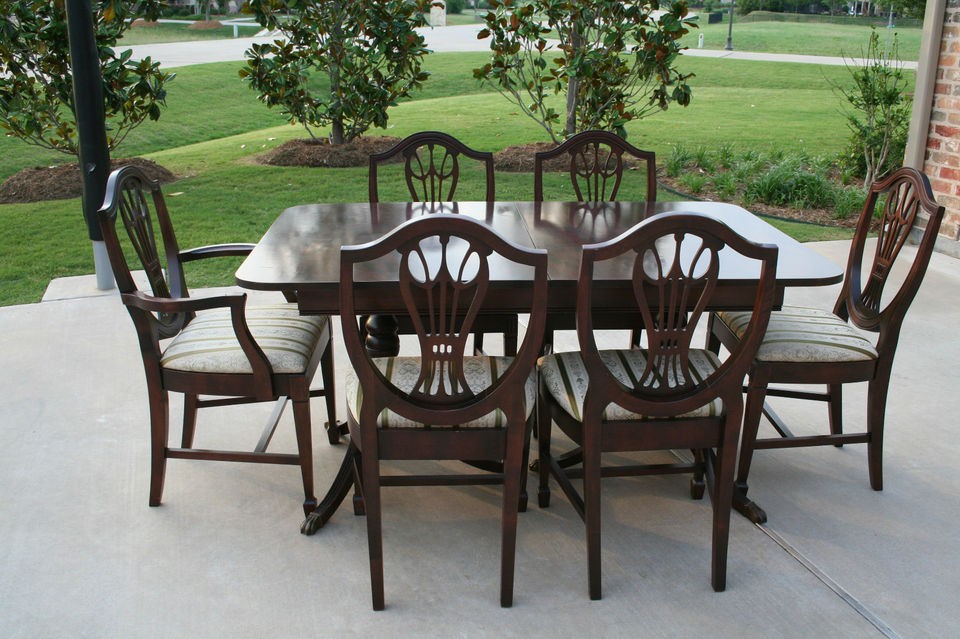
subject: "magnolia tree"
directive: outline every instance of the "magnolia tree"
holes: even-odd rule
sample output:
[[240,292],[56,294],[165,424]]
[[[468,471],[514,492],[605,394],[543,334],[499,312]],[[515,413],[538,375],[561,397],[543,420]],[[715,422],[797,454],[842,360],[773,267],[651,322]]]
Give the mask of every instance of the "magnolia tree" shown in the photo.
[[[477,35],[481,39],[490,38],[491,61],[473,72],[475,77],[491,85],[544,128],[556,143],[580,131],[605,128],[626,138],[625,123],[668,108],[670,102],[685,106],[690,103],[691,93],[687,80],[692,74],[682,74],[676,67],[682,48],[678,40],[696,26],[686,20],[687,8],[685,1],[679,0],[661,11],[659,1],[623,2],[619,0],[490,0],[491,9],[485,15],[485,28]],[[553,93],[566,95],[565,108],[552,98]]]
[[[73,155],[78,155],[78,142],[67,26],[64,2],[55,0],[0,0],[0,125],[8,134],[35,145]],[[174,76],[160,70],[160,65],[148,58],[133,61],[129,51],[118,54],[113,49],[135,15],[155,15],[160,3],[154,0],[137,4],[105,0],[93,2],[95,34],[101,65],[108,145],[111,150],[121,143],[129,132],[148,119],[157,120],[165,103],[166,85]]]
[[385,127],[388,119],[387,109],[422,85],[429,74],[421,69],[422,59],[428,52],[423,38],[414,29],[426,25],[422,11],[430,5],[424,0],[378,0],[372,3],[353,0],[250,0],[249,7],[261,25],[281,34],[274,42],[253,45],[246,53],[247,63],[240,73],[268,107],[279,107],[292,123],[301,124],[312,138],[317,139],[317,127],[330,126],[330,143],[341,144],[353,140],[372,127]]

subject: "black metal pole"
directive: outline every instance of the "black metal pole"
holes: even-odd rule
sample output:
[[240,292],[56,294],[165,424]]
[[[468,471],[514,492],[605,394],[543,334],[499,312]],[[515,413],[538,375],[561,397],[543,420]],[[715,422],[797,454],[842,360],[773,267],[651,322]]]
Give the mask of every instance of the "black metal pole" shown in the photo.
[[102,244],[102,236],[96,214],[103,202],[110,165],[109,150],[107,144],[102,79],[99,56],[96,44],[91,0],[66,0],[66,11],[73,81],[74,105],[79,141],[79,157],[83,189],[83,213],[86,223],[89,237],[94,243],[94,254],[98,288],[113,288],[112,277]]
[[733,51],[732,36],[732,29],[734,18],[734,8],[735,4],[734,0],[730,0],[729,18],[728,29],[728,35],[726,43],[725,50]]

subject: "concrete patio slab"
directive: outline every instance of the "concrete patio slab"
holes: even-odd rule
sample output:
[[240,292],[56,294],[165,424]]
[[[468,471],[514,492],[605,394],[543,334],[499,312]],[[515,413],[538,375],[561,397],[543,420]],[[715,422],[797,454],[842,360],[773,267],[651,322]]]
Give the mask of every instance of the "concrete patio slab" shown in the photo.
[[[69,286],[54,285],[43,303],[0,308],[0,485],[4,490],[0,513],[0,635],[8,637],[76,636],[81,637],[296,637],[528,637],[546,633],[561,637],[686,637],[708,633],[720,637],[948,637],[958,632],[956,603],[960,588],[960,451],[951,410],[960,346],[960,261],[937,254],[903,330],[888,410],[884,492],[870,491],[864,446],[758,452],[751,477],[751,496],[766,508],[771,520],[763,529],[736,515],[732,524],[727,592],[713,593],[709,583],[709,501],[690,501],[683,476],[604,480],[603,600],[588,601],[582,523],[558,492],[548,510],[533,505],[520,517],[515,605],[506,611],[498,606],[499,544],[499,491],[496,487],[394,488],[384,490],[386,612],[371,611],[365,521],[345,507],[314,537],[302,537],[299,480],[296,468],[170,461],[162,507],[148,508],[148,425],[145,386],[133,328],[115,293],[97,296],[71,294]],[[202,412],[197,445],[255,441],[269,406]],[[322,433],[323,403],[313,404],[318,487],[333,477],[344,446],[330,447]],[[776,406],[798,428],[826,422],[823,407],[784,401]],[[854,387],[846,394],[850,430],[864,422],[864,390]],[[834,290],[791,291],[791,300],[831,307]],[[840,264],[846,260],[846,242],[810,245]],[[286,414],[273,447],[293,450],[292,419]],[[338,378],[349,364],[342,349],[337,354]],[[172,421],[179,419],[179,402],[173,401]]]

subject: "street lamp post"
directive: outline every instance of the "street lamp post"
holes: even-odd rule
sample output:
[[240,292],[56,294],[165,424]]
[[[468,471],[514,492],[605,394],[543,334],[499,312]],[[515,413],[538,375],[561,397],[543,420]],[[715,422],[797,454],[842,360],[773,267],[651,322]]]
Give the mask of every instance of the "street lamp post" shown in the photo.
[[726,43],[725,50],[731,51],[733,50],[732,37],[732,29],[734,18],[734,7],[735,5],[734,0],[730,0],[729,5],[729,16],[728,31],[728,35]]

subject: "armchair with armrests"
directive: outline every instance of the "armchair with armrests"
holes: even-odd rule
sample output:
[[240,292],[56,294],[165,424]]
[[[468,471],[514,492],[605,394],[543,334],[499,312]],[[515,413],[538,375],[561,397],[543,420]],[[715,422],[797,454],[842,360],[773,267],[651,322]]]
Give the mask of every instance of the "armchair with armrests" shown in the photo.
[[[766,522],[766,513],[746,497],[747,482],[754,451],[761,449],[867,443],[870,486],[875,490],[883,490],[882,461],[885,409],[895,353],[904,316],[918,290],[933,251],[944,209],[935,203],[927,177],[913,168],[902,168],[871,186],[851,244],[843,285],[832,310],[787,306],[772,314],[767,331],[750,368],[740,457],[736,480],[739,494],[744,496],[737,508],[755,523]],[[829,406],[829,434],[794,435],[765,401],[768,396],[825,401]],[[842,384],[868,381],[866,431],[845,434],[842,424]],[[740,347],[744,325],[751,320],[748,312],[721,312],[710,319],[708,348],[716,352],[722,343],[727,349]],[[910,255],[902,250],[909,235],[924,215],[928,216],[915,252]],[[878,202],[884,198],[876,243],[871,259],[867,243]],[[772,384],[824,384],[826,393],[768,387]],[[773,437],[757,437],[762,416],[767,415],[778,434]],[[899,285],[891,282],[891,273],[898,261],[907,274]],[[876,334],[876,341],[867,338],[864,332]]]
[[[180,250],[160,186],[133,165],[115,170],[109,177],[104,205],[99,212],[100,225],[119,292],[136,328],[147,382],[151,438],[151,473],[149,504],[157,507],[161,502],[167,460],[173,458],[299,465],[304,489],[304,512],[309,513],[316,506],[313,475],[310,397],[325,395],[331,443],[340,439],[335,417],[333,363],[329,317],[301,317],[295,304],[246,305],[246,294],[223,294],[192,298],[187,287],[183,264],[208,257],[247,255],[253,245],[231,244]],[[194,449],[197,411],[201,408],[265,401],[278,402],[254,451]],[[296,453],[275,453],[266,451],[288,399],[292,403],[298,449]],[[169,392],[184,394],[183,425],[180,448],[169,446]],[[142,266],[151,290],[139,290],[129,264]],[[311,390],[309,385],[319,365],[324,389]]]

